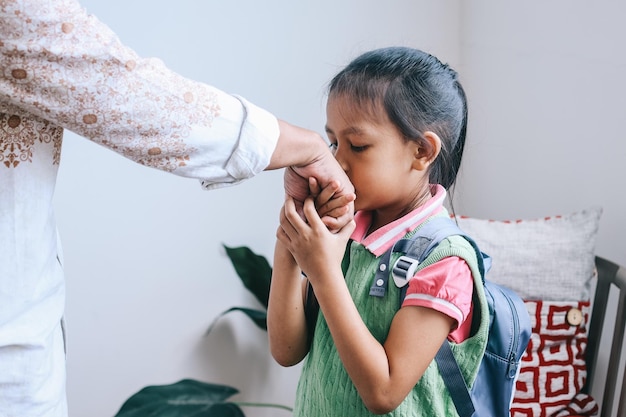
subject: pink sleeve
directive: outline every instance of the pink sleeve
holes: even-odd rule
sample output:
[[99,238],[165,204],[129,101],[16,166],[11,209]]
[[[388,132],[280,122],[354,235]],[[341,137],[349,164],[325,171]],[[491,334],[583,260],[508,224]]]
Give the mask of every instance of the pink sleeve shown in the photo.
[[409,282],[407,292],[402,307],[409,306],[420,306],[430,308],[443,313],[454,319],[456,324],[450,338],[456,341],[464,340],[469,334],[471,319],[472,307],[473,279],[470,268],[462,258],[456,257],[447,257],[426,267],[418,272]]

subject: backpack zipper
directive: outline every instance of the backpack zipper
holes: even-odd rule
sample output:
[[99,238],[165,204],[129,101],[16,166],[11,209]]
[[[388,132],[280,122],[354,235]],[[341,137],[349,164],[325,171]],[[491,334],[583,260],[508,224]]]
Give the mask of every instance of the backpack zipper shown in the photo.
[[511,308],[514,312],[513,319],[514,332],[513,345],[508,360],[509,360],[508,371],[508,376],[511,380],[516,376],[518,367],[517,353],[517,349],[519,344],[519,339],[518,335],[519,331],[519,326],[518,313],[515,305],[507,294],[503,292],[504,295]]

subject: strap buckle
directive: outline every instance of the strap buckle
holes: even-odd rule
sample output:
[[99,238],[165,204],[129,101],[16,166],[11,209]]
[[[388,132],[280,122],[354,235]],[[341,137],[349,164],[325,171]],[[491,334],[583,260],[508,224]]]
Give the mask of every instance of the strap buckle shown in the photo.
[[404,287],[408,282],[415,274],[417,268],[419,264],[419,260],[405,256],[401,256],[394,265],[392,269],[392,274],[395,285],[399,288]]

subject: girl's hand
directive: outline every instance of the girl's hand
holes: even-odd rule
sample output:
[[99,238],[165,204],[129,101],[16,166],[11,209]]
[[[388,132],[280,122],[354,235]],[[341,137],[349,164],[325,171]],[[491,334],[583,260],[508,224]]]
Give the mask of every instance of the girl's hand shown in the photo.
[[309,180],[309,190],[310,194],[315,200],[315,206],[320,217],[329,230],[334,233],[338,232],[354,215],[354,201],[356,197],[353,193],[341,195],[337,195],[341,188],[339,181],[333,181],[322,189],[316,178],[312,177]]
[[307,198],[304,203],[303,210],[304,219],[297,213],[295,203],[292,198],[287,198],[280,214],[280,226],[277,232],[277,238],[290,251],[300,267],[307,275],[312,283],[320,277],[326,275],[331,269],[335,273],[339,269],[339,276],[342,276],[340,269],[341,263],[347,242],[356,224],[351,220],[342,228],[335,233],[330,232],[317,212],[312,198]]

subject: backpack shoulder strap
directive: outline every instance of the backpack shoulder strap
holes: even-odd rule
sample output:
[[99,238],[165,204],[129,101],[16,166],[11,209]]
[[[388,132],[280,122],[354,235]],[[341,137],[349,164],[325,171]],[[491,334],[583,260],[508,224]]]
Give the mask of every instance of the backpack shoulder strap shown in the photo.
[[449,392],[459,416],[460,417],[472,417],[476,411],[470,393],[469,389],[463,377],[459,366],[455,358],[449,343],[446,339],[435,356],[435,360],[445,385]]
[[[463,234],[462,232],[451,218],[442,216],[429,219],[410,237],[399,240],[387,251],[380,257],[379,264],[370,291],[371,296],[384,297],[386,291],[389,274],[388,268],[392,267],[391,274],[395,283],[400,289],[400,303],[404,298],[407,287],[408,280],[414,276],[419,264],[424,261],[436,246],[444,239],[451,235]],[[393,252],[403,254],[396,261],[394,265],[390,265],[391,256]]]
[[[491,267],[491,259],[485,254],[480,251],[476,243],[460,229],[450,217],[434,217],[422,226],[411,238],[403,239],[397,242],[393,250],[404,254],[394,266],[392,272],[395,280],[400,279],[408,280],[415,274],[415,270],[418,264],[424,261],[437,245],[446,238],[453,235],[461,235],[471,244],[477,255],[479,271],[484,284],[485,272]],[[475,409],[468,387],[462,375],[461,371],[447,340],[445,340],[435,357],[440,373],[455,405],[457,411],[460,417],[470,417],[474,415]],[[400,300],[400,306],[404,299],[408,285],[404,285],[401,289]]]
[[474,240],[464,233],[450,217],[434,217],[426,222],[412,237],[399,240],[394,246],[393,251],[403,253],[407,258],[411,258],[420,263],[424,261],[441,241],[453,235],[458,235],[463,237],[471,244],[477,255],[479,271],[484,282],[485,273],[491,268],[491,258],[480,250]]
[[393,247],[393,251],[405,254],[400,257],[393,267],[392,274],[396,282],[401,289],[400,294],[400,305],[406,296],[407,285],[402,285],[401,282],[405,282],[412,278],[418,265],[425,260],[439,243],[450,236],[457,235],[464,237],[471,245],[476,253],[478,262],[478,267],[483,283],[486,272],[491,268],[491,258],[480,250],[474,240],[464,233],[450,217],[434,217],[426,222],[423,226],[418,229],[414,235],[409,238],[399,240]]
[[314,292],[311,283],[307,280],[306,284],[305,307],[305,319],[307,327],[307,343],[310,348],[313,340],[316,323],[319,312],[319,304]]

